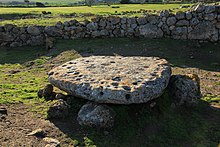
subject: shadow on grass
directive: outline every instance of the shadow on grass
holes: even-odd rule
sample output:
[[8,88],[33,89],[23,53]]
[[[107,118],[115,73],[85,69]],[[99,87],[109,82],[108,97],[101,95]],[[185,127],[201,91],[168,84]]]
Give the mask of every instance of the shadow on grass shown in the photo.
[[208,43],[199,44],[198,42],[194,41],[175,40],[169,39],[157,39],[135,38],[112,38],[104,39],[98,38],[100,39],[88,39],[66,40],[58,40],[55,44],[56,49],[48,53],[44,46],[34,47],[24,47],[12,48],[0,47],[0,64],[7,63],[24,63],[38,58],[42,55],[47,56],[55,56],[66,50],[74,50],[83,56],[98,55],[110,55],[133,56],[157,56],[168,60],[172,66],[187,67],[194,67],[207,70],[214,71],[220,71],[220,44]]
[[21,19],[21,17],[27,17],[25,16],[32,17],[40,17],[40,15],[38,14],[24,13],[25,14],[17,13],[8,13],[6,14],[1,14],[0,17],[1,19],[8,20],[14,20]]
[[[219,142],[220,134],[220,130],[219,126],[220,120],[220,110],[214,110],[210,108],[209,104],[201,100],[198,105],[193,108],[189,108],[181,107],[173,109],[169,107],[162,98],[156,101],[157,105],[153,108],[150,108],[149,104],[131,105],[126,106],[120,105],[113,105],[111,106],[116,112],[115,126],[111,129],[107,129],[85,128],[80,126],[77,121],[77,113],[80,107],[79,106],[76,110],[76,106],[71,112],[71,116],[67,119],[59,120],[55,119],[49,120],[52,122],[64,133],[73,140],[77,140],[77,145],[82,146],[90,145],[105,146],[105,147],[116,146],[120,147],[127,146],[131,147],[150,146],[217,146]],[[74,105],[77,103],[76,101]]]

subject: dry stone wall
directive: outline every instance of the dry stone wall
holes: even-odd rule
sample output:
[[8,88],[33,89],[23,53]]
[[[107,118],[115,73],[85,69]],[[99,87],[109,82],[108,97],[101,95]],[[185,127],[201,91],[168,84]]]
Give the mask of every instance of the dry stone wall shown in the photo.
[[220,40],[220,5],[196,5],[191,11],[185,12],[178,12],[175,14],[170,13],[168,10],[163,11],[159,14],[147,14],[143,17],[122,18],[118,17],[108,16],[110,17],[98,17],[94,18],[90,21],[78,22],[77,20],[73,20],[67,21],[63,23],[59,22],[54,26],[38,26],[18,27],[12,24],[8,24],[4,26],[0,26],[0,42],[1,46],[9,46],[13,47],[18,46],[29,45],[33,46],[37,45],[41,45],[45,43],[45,38],[49,36],[50,37],[66,39],[86,38],[109,37],[136,37],[159,38],[164,38],[162,37],[177,39],[202,40],[215,42]]

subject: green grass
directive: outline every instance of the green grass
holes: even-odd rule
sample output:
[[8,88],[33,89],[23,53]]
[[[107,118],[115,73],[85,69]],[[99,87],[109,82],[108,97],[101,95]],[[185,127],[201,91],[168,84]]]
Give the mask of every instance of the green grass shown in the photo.
[[[165,58],[174,66],[186,65],[189,67],[196,67],[211,72],[216,70],[216,67],[211,64],[219,61],[219,45],[214,45],[210,43],[200,45],[199,52],[195,55],[195,59],[190,59],[188,55],[193,51],[198,50],[193,46],[195,42],[165,39],[157,39],[114,38],[110,39],[61,40],[57,41],[55,45],[57,49],[48,55],[43,46],[35,47],[24,47],[12,48],[0,47],[0,102],[8,105],[21,102],[32,107],[29,111],[42,114],[43,117],[46,117],[48,108],[52,102],[37,97],[37,91],[48,83],[47,78],[47,73],[53,64],[56,66],[75,58],[86,55],[112,55],[116,54],[124,56],[159,56]],[[156,100],[156,106],[153,108],[149,108],[148,104],[123,106],[121,105],[111,106],[116,112],[116,118],[115,127],[109,130],[107,134],[102,133],[105,130],[98,130],[90,128],[85,128],[78,125],[76,121],[77,112],[85,102],[74,98],[71,107],[71,115],[65,120],[54,120],[54,124],[60,124],[55,121],[61,121],[61,124],[65,124],[63,129],[62,125],[58,125],[59,129],[66,135],[66,140],[62,140],[61,144],[67,142],[71,144],[82,146],[118,146],[122,147],[127,146],[193,146],[217,146],[220,140],[220,130],[219,126],[220,120],[218,111],[213,110],[209,107],[209,103],[220,102],[220,95],[208,95],[203,98],[195,108],[186,108],[182,107],[174,109],[170,107],[172,100],[166,92],[160,99]],[[71,126],[71,129],[66,129],[66,126]],[[209,51],[215,52],[209,55]],[[17,70],[17,73],[11,73]]]
[[[65,4],[74,3],[79,1],[81,0],[61,0],[63,1],[57,0],[30,0],[30,2],[39,2],[53,4],[63,4],[61,5]],[[1,2],[6,3],[11,2],[14,0],[1,0]],[[15,0],[18,2],[24,2],[24,0]]]
[[[118,12],[127,11],[137,11],[141,9],[148,10],[161,10],[177,8],[181,7],[178,5],[180,4],[128,4],[122,5],[124,4],[119,4],[117,5],[113,5],[109,7],[110,6],[104,5],[99,5],[90,7],[86,6],[70,7],[56,7],[38,8],[1,8],[0,10],[0,14],[41,14],[42,11],[48,11],[52,12],[53,15],[60,14],[81,13],[85,13],[102,14],[109,14],[113,13],[117,10]],[[112,8],[112,6],[119,6],[119,8]]]
[[[90,7],[86,6],[70,7],[58,7],[36,8],[1,8],[0,11],[0,16],[5,19],[9,19],[0,22],[0,25],[9,24],[7,23],[14,24],[20,26],[26,26],[30,24],[41,25],[46,26],[50,25],[54,25],[56,22],[61,21],[69,20],[72,18],[66,18],[63,16],[61,17],[60,15],[69,15],[75,13],[77,17],[75,18],[82,21],[82,17],[79,15],[89,13],[97,15],[116,15],[126,11],[137,11],[141,9],[148,10],[156,10],[158,11],[167,9],[180,8],[179,4],[128,4],[124,5],[120,4],[117,5],[108,6],[106,5],[98,5]],[[22,16],[23,15],[33,15],[37,16],[37,19],[14,19],[18,16]],[[47,16],[49,16],[53,18],[49,18],[41,17],[42,11],[48,11],[52,13],[52,14]],[[143,13],[137,13],[133,14],[119,15],[120,16],[139,16]],[[119,8],[112,8],[112,6],[119,6]],[[184,11],[188,9],[186,9],[181,9],[181,11]],[[175,12],[180,10],[176,10],[173,12]]]

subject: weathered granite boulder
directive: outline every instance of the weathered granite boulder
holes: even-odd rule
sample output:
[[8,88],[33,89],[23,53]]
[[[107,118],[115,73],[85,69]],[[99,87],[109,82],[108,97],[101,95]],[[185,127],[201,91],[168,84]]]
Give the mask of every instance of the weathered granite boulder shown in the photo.
[[66,63],[60,66],[53,69],[49,72],[49,82],[55,86],[68,93],[75,96],[94,101],[101,103],[128,104],[137,103],[142,103],[147,102],[160,96],[168,84],[169,79],[171,75],[171,68],[166,60],[155,57],[131,57],[109,56],[92,56],[90,57],[80,58]]
[[179,20],[176,24],[177,27],[188,26],[189,26],[189,21],[185,20]]
[[160,17],[168,17],[169,15],[169,11],[168,10],[164,10],[160,12]]
[[187,39],[187,27],[177,27],[172,30],[172,35],[174,39]]
[[4,27],[5,31],[7,32],[11,31],[14,27],[17,27],[15,25],[11,24],[5,24]]
[[211,13],[209,14],[205,14],[204,19],[206,20],[213,21],[217,16],[217,14]]
[[68,116],[69,112],[69,108],[71,107],[67,104],[67,102],[62,99],[59,99],[55,101],[50,107],[47,113],[48,114],[48,118],[63,118],[67,116]]
[[202,22],[200,23],[196,26],[195,27],[190,33],[189,31],[188,38],[191,39],[206,40],[217,41],[218,39],[218,31],[212,23],[208,21],[204,21],[206,22]]
[[145,24],[147,25],[143,25],[139,27],[140,35],[143,35],[144,37],[153,38],[159,38],[163,37],[163,31],[155,25],[153,25],[149,23]]
[[61,30],[54,26],[46,26],[44,29],[44,30],[47,35],[56,37],[57,36],[61,36],[62,34],[62,30]]
[[0,32],[4,32],[4,26],[0,26]]
[[27,32],[32,35],[36,35],[35,36],[40,34],[41,33],[39,28],[35,26],[28,26],[27,28]]
[[56,27],[60,29],[63,29],[64,28],[64,24],[60,21],[56,23],[55,26]]
[[91,127],[108,128],[113,126],[114,124],[114,120],[115,114],[114,110],[107,106],[102,104],[98,104],[93,102],[89,102],[83,106],[82,107],[79,112],[78,115],[77,119],[80,125],[88,126]]
[[215,6],[211,5],[210,6],[206,6],[205,9],[205,13],[210,13],[215,12],[216,8]]
[[88,30],[97,30],[98,28],[98,27],[97,23],[92,22],[88,24],[86,25],[88,26],[86,26]]
[[147,23],[147,21],[145,17],[139,17],[137,18],[137,22],[139,25],[143,25]]
[[176,13],[175,17],[179,20],[186,18],[185,17],[185,13],[180,11]]
[[194,74],[189,74],[187,75],[172,75],[170,79],[169,86],[169,91],[174,101],[173,101],[176,106],[181,105],[192,106],[197,103],[199,98],[201,98],[200,85],[200,81],[198,76]]
[[186,13],[186,19],[190,20],[192,17],[192,13],[188,11]]
[[174,25],[176,22],[176,17],[170,17],[168,18],[167,19],[167,25],[170,26]]
[[4,41],[7,42],[12,41],[16,38],[15,37],[12,33],[5,32],[1,32],[3,33],[0,33],[0,42],[2,39],[3,43]]

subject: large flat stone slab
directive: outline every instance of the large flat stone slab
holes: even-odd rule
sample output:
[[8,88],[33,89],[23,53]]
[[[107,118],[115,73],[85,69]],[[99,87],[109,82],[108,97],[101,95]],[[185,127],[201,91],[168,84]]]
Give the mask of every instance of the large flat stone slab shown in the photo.
[[109,56],[91,56],[70,61],[64,64],[53,69],[49,73],[49,82],[53,85],[66,92],[72,95],[101,103],[127,104],[138,103],[144,103],[161,96],[164,90],[167,86],[171,75],[171,68],[168,63],[165,59],[161,59],[157,57],[131,57]]

